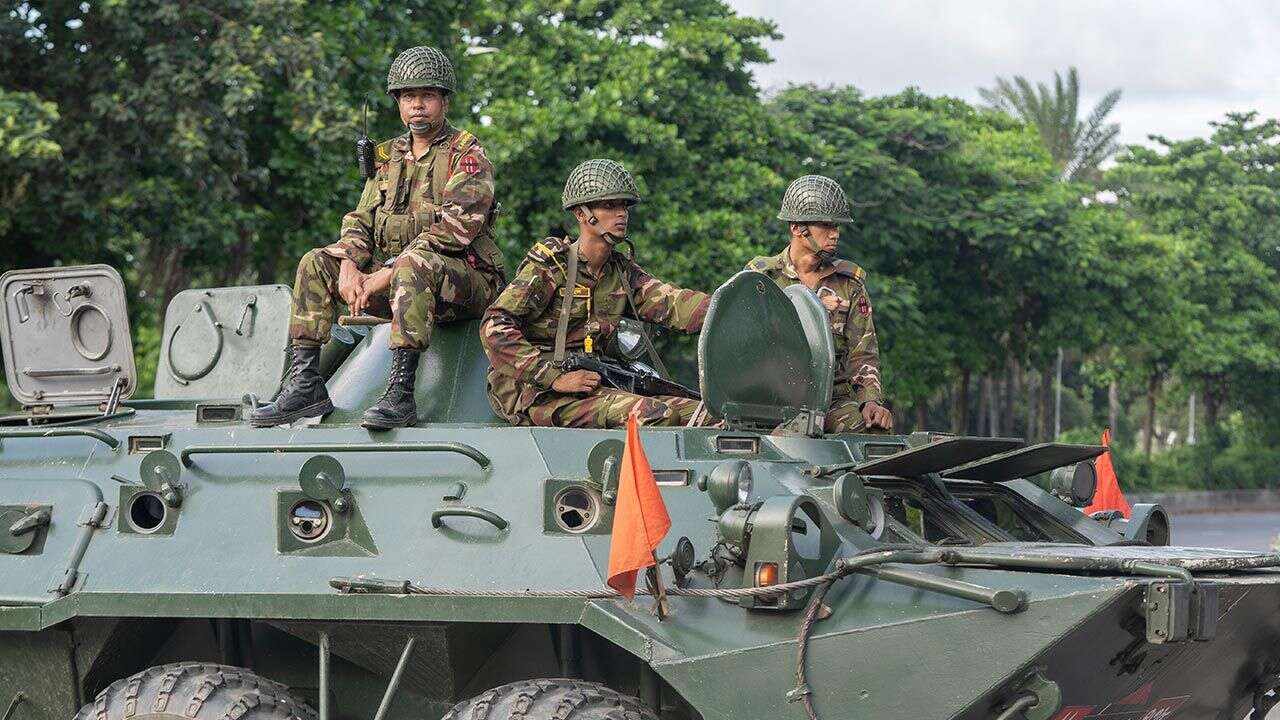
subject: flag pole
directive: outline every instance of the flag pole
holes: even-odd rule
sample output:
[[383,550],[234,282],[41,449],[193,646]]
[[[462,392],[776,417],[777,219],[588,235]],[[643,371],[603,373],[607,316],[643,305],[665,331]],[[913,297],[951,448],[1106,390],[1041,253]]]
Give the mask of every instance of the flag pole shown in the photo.
[[666,593],[661,576],[660,568],[661,564],[654,551],[650,553],[655,563],[646,570],[646,581],[655,599],[654,612],[660,621],[670,616],[671,612]]

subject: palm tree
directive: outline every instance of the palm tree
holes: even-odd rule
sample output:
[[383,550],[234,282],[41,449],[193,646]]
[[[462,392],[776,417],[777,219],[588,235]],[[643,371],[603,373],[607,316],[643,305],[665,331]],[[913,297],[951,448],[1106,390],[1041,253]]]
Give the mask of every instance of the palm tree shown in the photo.
[[1065,79],[1056,71],[1052,90],[1044,83],[1038,83],[1034,88],[1026,78],[1017,75],[1011,80],[997,76],[994,88],[979,88],[980,95],[991,107],[1022,119],[1036,127],[1046,148],[1061,172],[1061,179],[1068,182],[1093,180],[1098,177],[1100,164],[1119,150],[1120,146],[1116,141],[1119,131],[1119,124],[1104,122],[1121,97],[1121,89],[1111,90],[1096,104],[1086,121],[1078,120],[1079,84],[1077,69],[1071,66]]

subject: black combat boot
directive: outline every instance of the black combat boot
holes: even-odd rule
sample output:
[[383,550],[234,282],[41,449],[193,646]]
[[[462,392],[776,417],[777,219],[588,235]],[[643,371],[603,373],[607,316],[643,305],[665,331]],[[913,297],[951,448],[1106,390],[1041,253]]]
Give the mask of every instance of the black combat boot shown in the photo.
[[420,352],[407,348],[392,348],[393,358],[387,390],[378,402],[367,410],[362,417],[362,426],[371,430],[387,430],[393,428],[411,426],[417,422],[417,412],[414,394],[414,387],[419,360]]
[[250,424],[256,427],[267,427],[289,423],[304,417],[322,416],[333,411],[334,407],[320,372],[320,346],[293,345],[290,366],[272,402],[259,407],[251,413]]

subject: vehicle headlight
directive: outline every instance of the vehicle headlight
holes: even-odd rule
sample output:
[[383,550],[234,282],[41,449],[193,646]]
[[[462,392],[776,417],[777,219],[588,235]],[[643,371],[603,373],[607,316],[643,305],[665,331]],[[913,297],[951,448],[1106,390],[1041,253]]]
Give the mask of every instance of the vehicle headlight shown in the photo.
[[708,493],[717,513],[721,513],[730,508],[748,502],[754,489],[753,477],[750,465],[744,460],[734,460],[720,463],[711,471],[704,488]]
[[1055,469],[1051,474],[1051,486],[1053,494],[1069,504],[1078,507],[1087,507],[1091,502],[1096,491],[1097,481],[1097,476],[1094,464],[1090,460]]

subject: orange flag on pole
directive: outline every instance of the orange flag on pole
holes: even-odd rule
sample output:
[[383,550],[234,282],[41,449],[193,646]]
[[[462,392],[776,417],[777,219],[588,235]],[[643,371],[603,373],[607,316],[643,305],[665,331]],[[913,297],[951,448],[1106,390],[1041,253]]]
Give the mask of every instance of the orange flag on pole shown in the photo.
[[627,421],[627,436],[622,457],[617,498],[615,505],[607,577],[607,584],[629,599],[634,597],[638,571],[656,565],[654,552],[671,527],[671,522],[654,476],[639,439],[636,420],[633,414]]
[[1119,510],[1125,518],[1131,517],[1131,507],[1119,487],[1112,461],[1110,450],[1110,428],[1105,428],[1102,437],[1102,444],[1109,449],[1098,458],[1095,464],[1097,475],[1097,486],[1092,503],[1084,510],[1086,514],[1104,510]]

